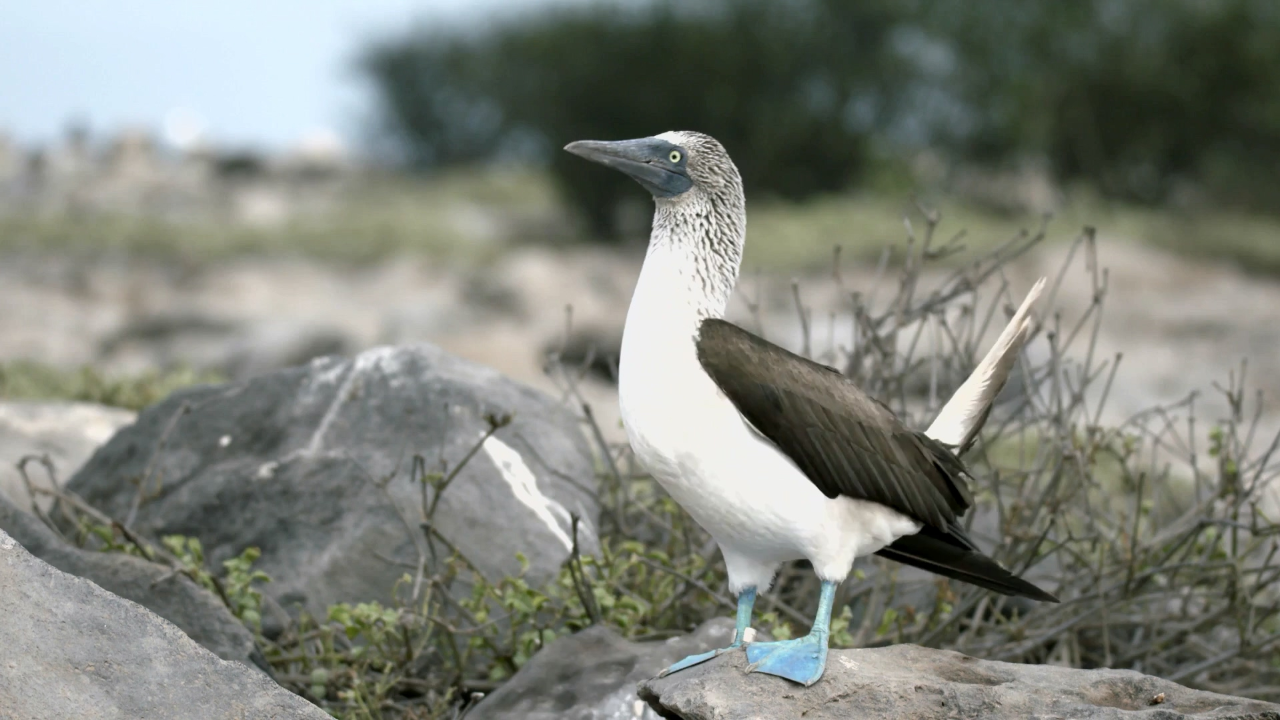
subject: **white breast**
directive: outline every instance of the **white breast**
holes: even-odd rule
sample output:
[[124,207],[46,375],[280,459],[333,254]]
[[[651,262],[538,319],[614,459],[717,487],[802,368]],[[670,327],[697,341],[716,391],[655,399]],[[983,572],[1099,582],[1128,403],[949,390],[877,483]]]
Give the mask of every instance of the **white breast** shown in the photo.
[[[734,407],[702,369],[696,357],[695,335],[701,318],[722,313],[723,308],[710,308],[686,273],[690,264],[677,249],[650,249],[627,317],[621,352],[619,374],[621,417],[638,460],[689,514],[717,540],[730,563],[731,577],[735,564],[751,566],[744,573],[770,575],[779,562],[807,557],[823,579],[843,580],[856,555],[871,553],[902,535],[918,531],[920,525],[886,507],[845,498],[827,499],[782,453],[751,430]],[[761,583],[756,576],[743,583],[731,581],[731,586]]]

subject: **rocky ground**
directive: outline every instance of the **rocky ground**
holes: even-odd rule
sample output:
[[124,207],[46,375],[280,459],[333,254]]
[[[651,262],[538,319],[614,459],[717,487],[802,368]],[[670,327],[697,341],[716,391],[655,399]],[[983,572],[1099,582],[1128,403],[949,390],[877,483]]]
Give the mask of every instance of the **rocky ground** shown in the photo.
[[[327,354],[351,355],[378,345],[426,341],[564,400],[589,402],[608,442],[623,441],[614,385],[596,371],[570,383],[563,371],[548,372],[548,354],[563,349],[578,359],[589,346],[606,357],[596,365],[607,373],[642,259],[640,254],[588,248],[561,250],[525,245],[482,267],[440,264],[423,257],[396,257],[360,266],[342,266],[304,258],[240,259],[190,267],[154,261],[105,258],[93,263],[65,258],[11,256],[0,265],[0,360],[31,359],[69,369],[88,364],[107,374],[128,374],[177,365],[213,370],[231,379],[245,379]],[[1041,315],[1065,335],[1087,311],[1094,296],[1094,269],[1108,288],[1094,347],[1098,359],[1124,355],[1099,420],[1112,426],[1156,405],[1174,403],[1196,390],[1197,432],[1203,436],[1230,408],[1215,383],[1225,385],[1247,360],[1248,415],[1254,413],[1253,390],[1263,399],[1253,449],[1260,453],[1280,430],[1280,282],[1247,274],[1225,263],[1191,259],[1104,235],[1098,238],[1096,257],[1054,237],[1005,268],[1010,294],[1021,297],[1039,275],[1062,276],[1059,288],[1041,303]],[[0,406],[0,490],[21,505],[28,501],[14,463],[31,452],[50,452],[63,479],[131,415],[90,407],[77,409],[77,422],[51,426],[43,405]],[[892,295],[892,277],[877,283],[875,269],[866,263],[843,262],[841,285],[824,269],[797,278],[805,304],[812,308],[813,351],[848,345],[852,334],[847,291]],[[745,270],[729,316],[796,350],[803,337],[789,278]],[[924,271],[921,287],[936,286],[952,270],[939,268]],[[1049,356],[1043,334],[1028,346],[1031,358]],[[1088,350],[1088,328],[1067,354],[1079,358]],[[989,301],[999,282],[992,278],[981,295]],[[1103,385],[1098,381],[1089,395],[1096,404]],[[758,302],[760,324],[749,308]]]
[[[592,453],[576,417],[554,399],[429,344],[369,350],[350,358],[330,357],[238,382],[186,389],[147,409],[103,446],[66,482],[79,517],[60,504],[36,515],[0,497],[0,717],[327,717],[266,679],[271,669],[242,620],[277,638],[304,609],[322,618],[333,604],[378,601],[393,607],[392,592],[412,609],[425,576],[431,596],[441,587],[464,599],[471,595],[472,575],[453,584],[451,553],[458,552],[485,579],[522,576],[539,587],[556,575],[571,552],[597,553],[598,491]],[[233,592],[230,579],[211,590],[198,584],[167,538],[175,534],[199,539],[201,560],[217,567],[251,545],[262,552],[256,566],[271,577],[261,602]],[[71,542],[94,520],[109,537],[118,530],[126,540],[114,553],[82,549]],[[285,662],[286,677],[310,671],[302,652]]]
[[[51,504],[51,497],[40,495],[32,498],[25,482],[29,481],[36,487],[48,487],[50,483],[65,479],[85,462],[91,454],[121,428],[133,422],[136,414],[127,410],[82,402],[0,401],[0,495],[26,508],[32,499],[44,509]],[[48,458],[48,465],[37,458]]]
[[[598,340],[601,347],[614,350],[642,257],[596,249],[558,250],[530,246],[512,249],[494,264],[476,268],[440,265],[425,258],[393,258],[360,267],[341,267],[304,259],[241,259],[192,268],[142,261],[84,262],[44,257],[5,258],[0,274],[0,360],[27,358],[67,367],[90,364],[107,372],[126,373],[180,364],[217,370],[236,380],[333,352],[349,355],[376,345],[426,341],[562,397],[566,383],[544,373],[546,351],[562,347],[569,306],[575,336]],[[1106,273],[1108,292],[1095,353],[1103,359],[1123,352],[1124,358],[1101,420],[1115,423],[1153,405],[1175,401],[1195,389],[1205,393],[1200,409],[1211,418],[1226,411],[1212,387],[1247,358],[1249,388],[1263,391],[1264,399],[1279,397],[1280,283],[1246,274],[1228,265],[1188,258],[1102,235],[1097,242],[1096,266]],[[873,267],[845,262],[842,291],[824,269],[799,278],[805,302],[813,308],[814,350],[826,348],[829,338],[847,346],[852,324],[843,292],[873,287]],[[764,333],[794,349],[801,338],[789,277],[758,275],[747,269],[729,313],[734,319],[752,323],[747,300],[760,300]],[[1093,297],[1091,260],[1079,251],[1065,270],[1060,290],[1048,301],[1068,330],[1087,309]],[[1069,248],[1060,241],[1039,247],[1007,268],[1010,292],[1020,297],[1040,274],[1058,275]],[[612,385],[589,378],[579,386],[611,439],[621,439]],[[1280,415],[1273,400],[1263,409],[1263,438],[1280,429]],[[921,285],[937,284],[946,271],[926,271]]]
[[[68,488],[112,518],[128,518],[130,527],[151,538],[176,533],[201,539],[207,559],[218,563],[253,545],[263,551],[257,566],[271,576],[270,592],[284,609],[302,605],[318,616],[334,603],[379,600],[390,605],[394,583],[427,552],[417,542],[417,523],[426,522],[491,580],[521,573],[516,551],[524,553],[529,581],[539,585],[555,575],[573,547],[571,517],[579,517],[579,543],[586,552],[595,549],[596,491],[593,457],[576,417],[552,400],[485,368],[424,344],[365,351],[351,359],[327,358],[229,385],[188,389],[142,412],[137,422],[115,435],[67,484]],[[424,471],[457,474],[428,514],[414,456],[422,456]],[[509,416],[509,423],[492,431],[487,417]]]
[[1280,719],[1280,705],[1199,691],[1133,671],[1104,669],[1088,670],[978,660],[959,653],[910,645],[831,651],[823,679],[808,689],[779,678],[746,672],[745,653],[738,651],[661,679],[653,677],[677,658],[723,645],[733,632],[728,618],[706,622],[696,632],[664,642],[629,642],[602,628],[592,628],[558,642],[539,655],[501,689],[488,697],[468,715],[475,720],[534,720],[607,718],[621,720],[745,720],[757,718],[979,718],[990,720],[1005,718],[1206,718],[1262,720]]
[[328,714],[275,684],[267,675],[243,662],[221,659],[167,620],[93,582],[62,571],[34,557],[11,536],[0,530],[0,654],[0,717],[30,720],[143,717],[188,718],[327,718]]
[[745,653],[732,653],[704,665],[660,679],[649,680],[640,685],[639,694],[662,718],[685,720],[732,720],[764,717],[897,719],[902,718],[996,719],[1031,718],[1113,719],[1143,717],[1171,720],[1202,718],[1265,720],[1280,717],[1280,705],[1188,689],[1180,685],[1132,671],[1104,669],[1085,670],[979,660],[959,653],[902,644],[886,647],[834,651],[828,656],[825,678],[811,688],[799,688],[782,679],[746,673]]
[[[573,412],[561,405],[571,383],[545,372],[549,352],[591,339],[613,351],[641,258],[601,251],[523,248],[486,268],[465,270],[402,258],[356,268],[299,260],[233,261],[191,269],[145,262],[78,263],[19,257],[0,268],[0,359],[29,358],[67,367],[90,364],[108,373],[128,373],[179,363],[224,373],[231,384],[186,391],[134,416],[72,405],[0,405],[0,461],[9,466],[22,454],[50,452],[70,489],[152,541],[172,532],[201,537],[211,562],[230,558],[247,543],[261,547],[269,607],[285,610],[366,599],[428,556],[411,539],[424,497],[411,482],[413,453],[440,447],[455,461],[475,446],[474,459],[424,525],[494,576],[514,573],[516,549],[526,553],[532,579],[545,579],[569,556],[574,515],[590,551],[597,517],[592,452]],[[208,592],[166,566],[135,557],[87,552],[65,542],[74,527],[35,521],[19,481],[9,475],[0,506],[0,645],[0,715],[20,717],[110,716],[110,712],[172,716],[222,703],[223,716],[312,717],[319,712],[270,683],[242,629]],[[1121,716],[1280,718],[1277,707],[1198,692],[1134,673],[982,663],[953,653],[908,647],[839,652],[822,684],[802,692],[767,692],[776,679],[744,682],[740,658],[731,656],[658,682],[636,685],[679,656],[719,644],[728,627],[720,621],[672,642],[636,644],[596,628],[553,644],[474,710],[474,717],[657,717],[838,716],[879,707],[885,717]],[[1218,265],[1190,261],[1100,237],[1097,259],[1076,256],[1047,305],[1068,329],[1093,302],[1093,267],[1108,267],[1106,315],[1094,343],[1098,356],[1126,355],[1101,419],[1105,424],[1224,380],[1233,363],[1248,357],[1253,388],[1275,397],[1280,285]],[[789,278],[746,276],[731,317],[754,327],[753,300],[766,335],[794,348],[803,343]],[[812,305],[814,350],[849,337],[843,292],[874,286],[872,269],[849,266],[838,284],[827,271],[799,279],[805,304]],[[1066,245],[1042,246],[1005,269],[1011,293],[1019,298],[1040,274],[1056,275],[1066,261]],[[577,386],[611,439],[620,439],[613,385],[590,373]],[[512,421],[489,436],[487,413],[515,411]],[[1262,414],[1263,438],[1280,426],[1280,415],[1268,406]],[[1211,393],[1199,409],[1211,418],[1226,409]],[[940,269],[920,278],[924,290],[943,281]]]

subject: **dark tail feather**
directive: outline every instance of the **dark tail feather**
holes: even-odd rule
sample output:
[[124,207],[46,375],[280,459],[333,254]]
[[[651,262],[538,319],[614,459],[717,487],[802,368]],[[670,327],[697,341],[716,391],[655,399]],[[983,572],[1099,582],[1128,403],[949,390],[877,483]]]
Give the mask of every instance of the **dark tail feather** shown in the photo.
[[961,547],[930,528],[925,528],[922,532],[902,537],[876,554],[891,560],[1007,595],[1027,597],[1035,600],[1058,603],[1058,599],[1027,581],[1015,576],[997,563],[977,550]]

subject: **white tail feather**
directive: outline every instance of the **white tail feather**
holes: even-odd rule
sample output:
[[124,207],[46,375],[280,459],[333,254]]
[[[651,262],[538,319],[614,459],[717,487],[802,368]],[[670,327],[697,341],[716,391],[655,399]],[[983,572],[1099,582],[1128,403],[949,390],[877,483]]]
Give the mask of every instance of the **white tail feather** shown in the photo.
[[1042,277],[1036,282],[991,349],[971,374],[947,402],[925,433],[929,437],[962,452],[975,438],[996,396],[1004,386],[1020,350],[1030,334],[1035,322],[1029,311],[1043,291],[1047,279]]

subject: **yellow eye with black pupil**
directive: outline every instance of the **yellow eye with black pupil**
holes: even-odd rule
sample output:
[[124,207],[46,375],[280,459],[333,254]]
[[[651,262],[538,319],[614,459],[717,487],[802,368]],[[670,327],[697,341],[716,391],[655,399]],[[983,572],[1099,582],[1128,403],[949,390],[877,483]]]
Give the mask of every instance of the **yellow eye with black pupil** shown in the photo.
[[669,156],[669,160],[674,164],[678,164],[682,158],[682,154],[678,151],[673,150]]

